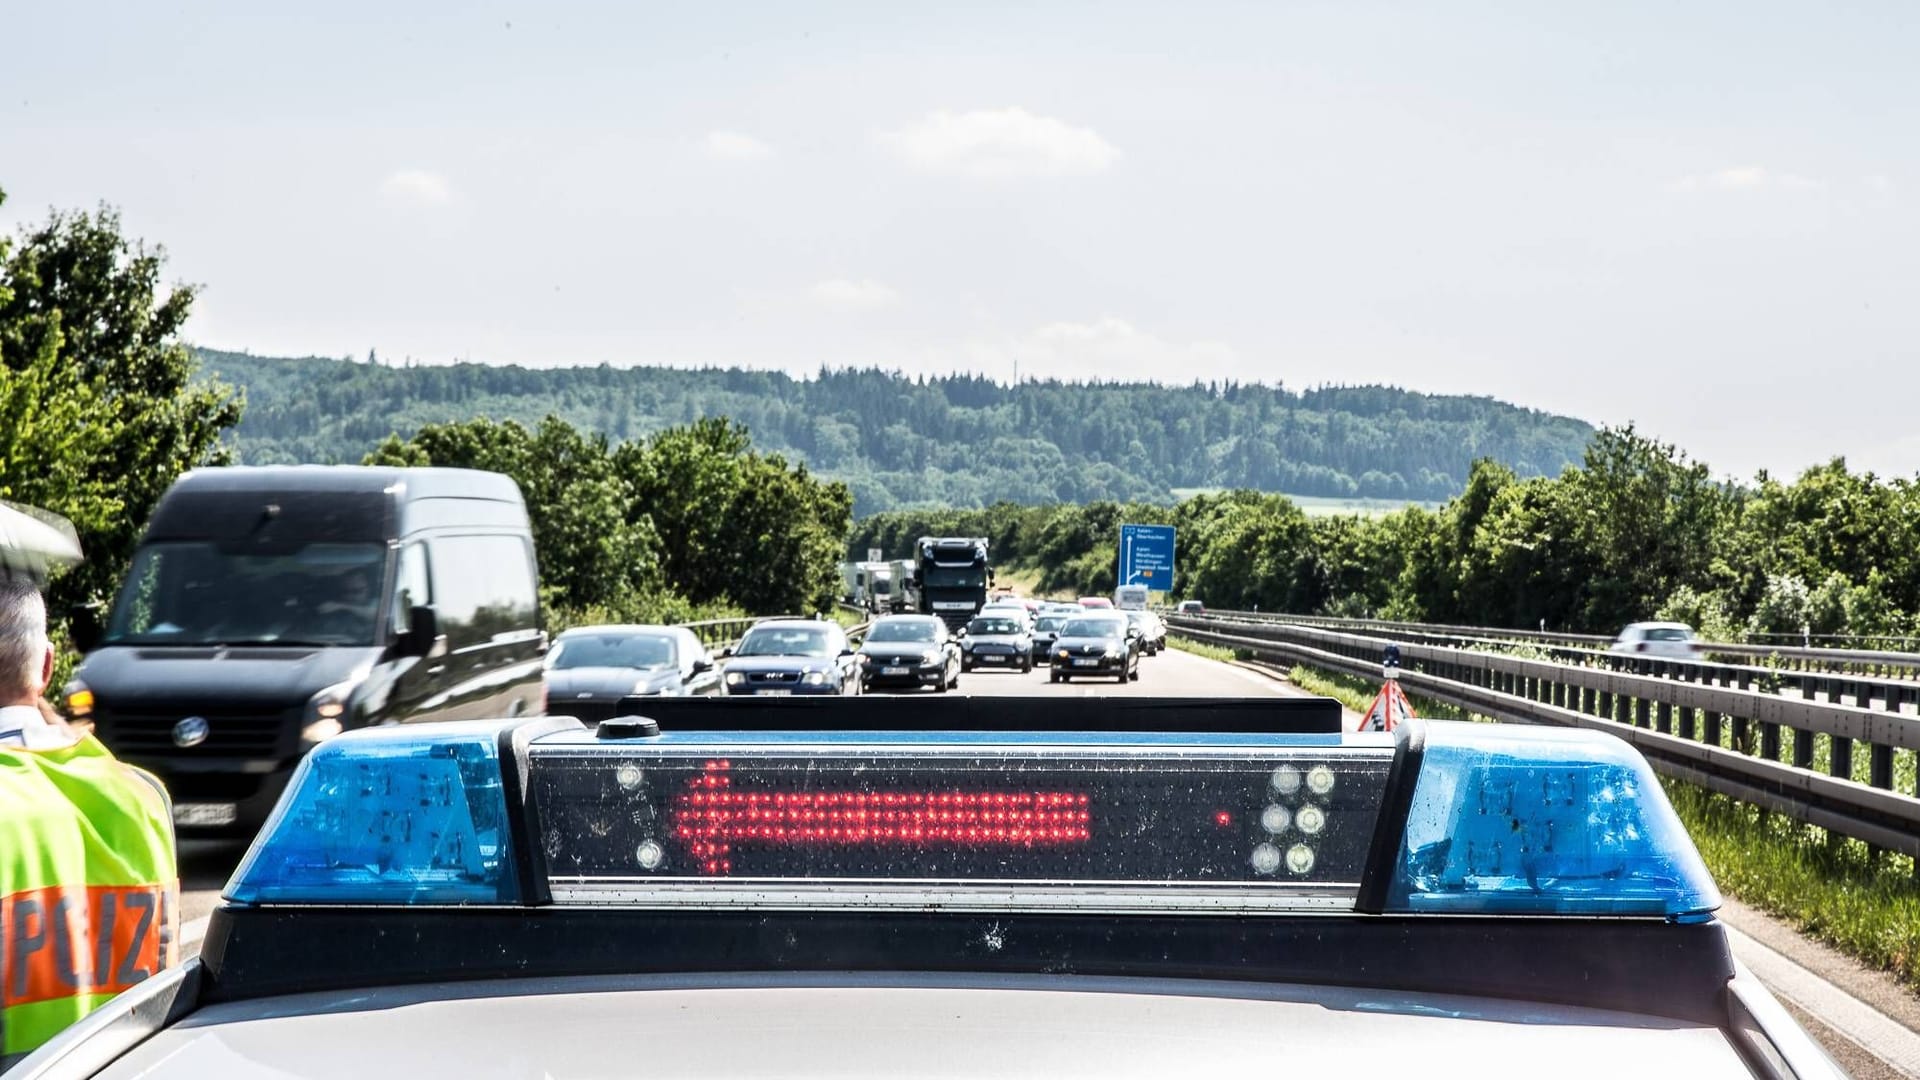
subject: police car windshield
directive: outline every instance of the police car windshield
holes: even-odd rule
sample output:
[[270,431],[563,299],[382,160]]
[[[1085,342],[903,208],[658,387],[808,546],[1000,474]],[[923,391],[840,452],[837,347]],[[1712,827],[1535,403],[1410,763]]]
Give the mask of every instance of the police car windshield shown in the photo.
[[829,634],[823,629],[800,627],[758,627],[749,631],[735,651],[735,655],[744,657],[757,656],[793,656],[822,657],[830,655]]
[[938,640],[941,628],[936,623],[912,620],[908,621],[883,621],[875,623],[868,632],[866,640],[870,642],[932,642]]
[[978,635],[1005,635],[1018,634],[1021,628],[1013,619],[997,618],[976,618],[968,624],[968,633]]
[[118,600],[102,643],[159,645],[280,644],[375,645],[378,609],[386,555],[384,545],[369,543],[317,543],[269,553],[225,551],[209,541],[151,543],[139,549]]
[[597,667],[603,668],[650,669],[671,667],[675,662],[674,641],[666,634],[597,635],[564,636],[556,645],[551,667],[557,670]]
[[1069,620],[1060,632],[1060,637],[1077,638],[1108,638],[1122,636],[1124,624],[1119,618],[1080,618]]

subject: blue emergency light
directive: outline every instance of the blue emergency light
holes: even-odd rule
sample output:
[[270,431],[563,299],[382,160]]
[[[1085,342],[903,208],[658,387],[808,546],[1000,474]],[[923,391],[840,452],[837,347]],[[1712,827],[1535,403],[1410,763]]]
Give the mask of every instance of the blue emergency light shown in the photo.
[[[1598,733],[1466,724],[1428,723],[1417,771],[1392,768],[1410,744],[1381,735],[1203,734],[765,731],[596,739],[580,728],[541,735],[502,760],[504,722],[369,729],[334,738],[311,753],[227,889],[236,905],[517,905],[548,900],[650,906],[953,906],[1189,913],[1353,912],[1375,878],[1388,881],[1377,914],[1592,916],[1706,920],[1721,898],[1646,762],[1628,743]],[[542,837],[536,898],[523,896],[517,882],[536,880],[514,835]],[[506,778],[525,779],[524,798],[509,798]],[[1378,826],[1407,809],[1404,830]]]

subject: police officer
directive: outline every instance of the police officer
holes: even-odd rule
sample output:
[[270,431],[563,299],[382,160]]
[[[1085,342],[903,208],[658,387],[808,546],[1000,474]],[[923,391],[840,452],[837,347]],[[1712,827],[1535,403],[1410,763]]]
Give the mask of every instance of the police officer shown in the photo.
[[91,734],[80,735],[44,706],[43,697],[55,666],[43,601],[35,584],[0,567],[0,1071],[119,992],[173,964],[178,885],[170,807],[162,787],[151,775],[117,761]]

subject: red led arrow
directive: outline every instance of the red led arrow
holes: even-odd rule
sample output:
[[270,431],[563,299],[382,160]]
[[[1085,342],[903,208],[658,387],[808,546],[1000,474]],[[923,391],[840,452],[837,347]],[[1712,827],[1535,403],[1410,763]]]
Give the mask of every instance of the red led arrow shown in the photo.
[[1084,793],[1031,791],[991,791],[814,790],[799,792],[734,789],[729,760],[707,760],[701,775],[689,779],[688,790],[676,795],[671,830],[707,875],[731,872],[730,851],[734,843],[798,846],[844,846],[872,845],[1034,848],[1082,843],[1089,839],[1088,796]]

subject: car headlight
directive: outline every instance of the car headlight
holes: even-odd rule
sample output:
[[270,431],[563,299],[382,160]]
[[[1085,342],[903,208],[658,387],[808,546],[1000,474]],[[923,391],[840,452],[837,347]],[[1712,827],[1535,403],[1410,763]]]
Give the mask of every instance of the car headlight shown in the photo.
[[1109,646],[1105,652],[1105,657],[1109,659],[1115,659],[1124,657],[1126,649],[1122,646]]
[[828,675],[824,672],[815,671],[808,672],[803,676],[802,681],[805,685],[819,686],[824,685],[828,682]]
[[726,684],[730,686],[738,686],[744,684],[746,680],[744,673],[729,671],[724,676]]
[[63,695],[68,717],[76,720],[89,718],[94,707],[94,694],[80,679],[72,679],[64,686]]
[[1063,660],[1068,659],[1069,655],[1068,651],[1064,649],[1060,649],[1055,654],[1056,658]]
[[351,697],[361,682],[360,677],[337,683],[321,690],[310,698],[304,710],[301,734],[301,742],[316,744],[341,733],[344,729],[343,721],[347,713]]
[[936,664],[941,662],[944,658],[942,652],[935,650],[929,650],[922,654],[921,658],[922,664]]
[[861,653],[860,658],[861,664],[865,666],[872,666],[877,662],[876,657],[872,654]]

